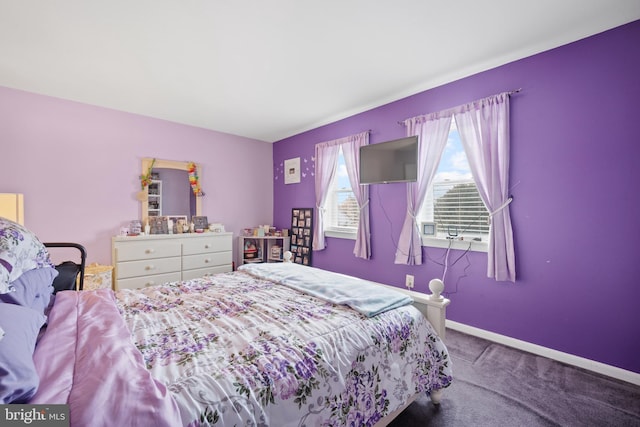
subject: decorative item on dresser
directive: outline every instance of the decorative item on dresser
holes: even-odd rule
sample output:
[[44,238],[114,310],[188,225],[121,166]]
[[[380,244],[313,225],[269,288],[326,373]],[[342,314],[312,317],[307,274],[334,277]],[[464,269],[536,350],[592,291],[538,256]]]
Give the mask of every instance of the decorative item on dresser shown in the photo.
[[150,234],[169,234],[168,217],[160,216],[152,217],[154,216],[149,216],[148,222]]
[[233,233],[203,233],[201,234],[185,234],[155,235],[131,237],[116,236],[112,238],[112,257],[115,268],[113,276],[114,282],[114,289],[137,288],[165,283],[173,281],[187,280],[212,274],[232,271],[232,239]]
[[[141,191],[138,192],[137,197],[140,201],[141,211],[141,221],[146,224],[150,217],[164,215],[185,214],[189,217],[202,216],[202,198],[203,194],[198,179],[198,174],[202,173],[202,166],[192,162],[157,159],[153,158],[143,158],[141,164],[142,169],[141,180]],[[181,186],[176,181],[177,177],[174,173],[184,171],[184,179],[189,181],[192,190],[186,189],[190,193],[194,195],[191,207],[190,202],[177,208],[170,202],[177,198],[182,200],[183,192],[179,190],[171,191],[171,188],[177,189]],[[151,187],[153,180],[163,181],[158,189],[161,197],[154,197],[155,188]],[[158,202],[158,208],[154,205]],[[160,214],[159,208],[163,208]],[[168,179],[166,174],[171,175]]]
[[201,232],[208,229],[209,227],[208,220],[207,216],[194,216],[192,217],[192,221],[194,224],[194,228],[196,232]]

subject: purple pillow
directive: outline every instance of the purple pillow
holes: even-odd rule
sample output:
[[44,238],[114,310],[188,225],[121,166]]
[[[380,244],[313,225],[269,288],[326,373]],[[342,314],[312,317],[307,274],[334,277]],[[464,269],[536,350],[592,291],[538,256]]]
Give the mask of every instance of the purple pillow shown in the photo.
[[35,393],[39,384],[39,379],[33,361],[33,354],[39,331],[45,321],[45,316],[31,309],[12,304],[0,304],[0,328],[4,331],[4,335],[0,341],[0,404],[17,403],[27,403]]
[[54,279],[58,274],[57,269],[50,267],[41,268],[27,271],[9,285],[12,285],[15,291],[4,294],[0,294],[0,301],[6,303],[15,304],[34,309],[43,315],[50,302],[54,287],[52,285]]

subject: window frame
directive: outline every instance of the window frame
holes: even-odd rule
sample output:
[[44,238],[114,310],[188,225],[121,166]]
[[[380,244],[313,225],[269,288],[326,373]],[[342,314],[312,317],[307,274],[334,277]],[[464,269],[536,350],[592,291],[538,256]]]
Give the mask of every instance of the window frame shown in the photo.
[[[424,247],[465,250],[477,252],[488,252],[489,248],[489,232],[484,238],[484,234],[481,242],[473,240],[473,236],[469,236],[465,241],[465,235],[460,238],[446,238],[429,235],[424,234],[422,224],[424,222],[437,222],[437,220],[428,221],[423,213],[425,204],[430,200],[430,197],[426,197],[420,209],[416,219],[417,224],[421,238],[421,245]],[[436,183],[434,176],[434,180],[430,183],[430,187],[427,191],[432,194]],[[455,118],[452,118],[450,133],[456,127]],[[477,190],[477,183],[472,175],[471,180],[475,185]],[[444,158],[444,152],[440,159],[438,169]],[[463,145],[462,149],[466,158],[466,152]],[[433,203],[435,200],[431,199]]]
[[[340,238],[353,240],[357,240],[357,226],[351,232],[351,228],[348,227],[328,226],[328,219],[329,209],[327,209],[324,224],[323,234],[327,237]],[[336,173],[332,181],[327,199],[330,200],[336,192],[341,190],[337,188],[338,171],[336,168]],[[339,153],[336,160],[338,169],[340,163],[340,159],[344,159],[342,148],[340,145]],[[351,187],[351,183],[349,180],[349,188],[341,191],[349,192],[355,199],[355,195]]]

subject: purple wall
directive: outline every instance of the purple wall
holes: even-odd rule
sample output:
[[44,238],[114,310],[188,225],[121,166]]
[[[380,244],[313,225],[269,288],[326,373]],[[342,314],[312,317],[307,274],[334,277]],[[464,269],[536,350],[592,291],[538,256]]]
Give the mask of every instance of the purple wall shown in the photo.
[[[275,143],[274,148],[274,219],[276,227],[287,227],[292,207],[314,207],[313,162],[314,144],[371,129],[371,144],[405,136],[399,120],[425,113],[437,111],[500,92],[522,88],[522,92],[511,97],[511,182],[514,199],[511,209],[515,238],[518,280],[515,284],[486,279],[486,254],[451,251],[445,285],[452,301],[447,317],[458,322],[640,373],[640,308],[640,268],[638,242],[640,235],[640,198],[637,186],[640,181],[640,139],[636,123],[640,115],[640,20],[596,36],[456,81]],[[427,261],[422,267],[394,265],[395,247],[405,213],[405,184],[371,185],[371,221],[373,256],[369,262],[352,256],[353,241],[328,238],[328,249],[314,253],[314,265],[402,287],[406,273],[416,275],[416,290],[426,292],[429,279],[442,276],[443,249],[423,248]],[[295,156],[306,160],[312,165],[300,184],[283,185],[282,162]]]
[[0,192],[20,192],[25,194],[25,225],[31,229],[44,241],[72,241],[84,244],[88,251],[88,261],[111,265],[111,237],[131,220],[141,218],[141,207],[135,196],[140,187],[141,159],[147,157],[181,161],[195,161],[203,165],[199,175],[205,196],[203,200],[203,213],[210,221],[224,223],[227,230],[237,234],[243,228],[272,222],[273,209],[272,162],[272,144],[260,141],[203,129],[0,87]]

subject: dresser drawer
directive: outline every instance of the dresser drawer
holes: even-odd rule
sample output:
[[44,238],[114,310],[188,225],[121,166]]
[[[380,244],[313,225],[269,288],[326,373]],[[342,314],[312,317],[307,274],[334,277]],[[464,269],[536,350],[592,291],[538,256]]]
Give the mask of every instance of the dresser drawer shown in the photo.
[[176,272],[179,274],[181,270],[181,257],[170,257],[172,258],[151,259],[147,260],[120,262],[117,265],[117,271],[116,275],[118,280],[126,278],[153,275]]
[[227,251],[225,252],[218,252],[184,256],[183,258],[182,267],[183,271],[186,270],[205,268],[223,265],[227,265],[231,266],[232,262],[232,251]]
[[203,234],[171,235],[160,235],[129,237],[116,236],[112,238],[112,258],[115,269],[113,275],[115,284],[117,289],[128,288],[137,288],[165,283],[173,281],[186,280],[211,274],[215,274],[232,270],[233,255],[232,249],[233,233],[201,233]]
[[150,241],[128,242],[126,244],[116,245],[115,250],[117,254],[117,262],[141,260],[169,257],[181,256],[181,247],[180,242],[174,241],[156,241],[148,240]]
[[200,237],[192,239],[186,239],[183,243],[183,255],[190,255],[213,252],[230,251],[232,246],[232,235],[225,235],[219,236],[211,235],[213,236]]
[[206,268],[189,270],[183,271],[182,280],[189,280],[204,277],[208,275],[212,275],[220,273],[231,272],[232,270],[232,264],[223,265],[210,268]]
[[179,281],[181,279],[180,272],[174,272],[172,273],[155,275],[122,279],[116,281],[116,289],[134,289],[163,284],[169,282]]

